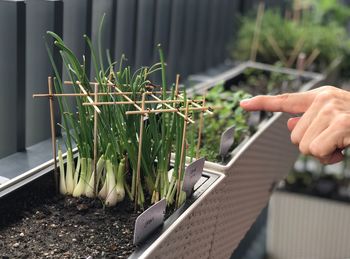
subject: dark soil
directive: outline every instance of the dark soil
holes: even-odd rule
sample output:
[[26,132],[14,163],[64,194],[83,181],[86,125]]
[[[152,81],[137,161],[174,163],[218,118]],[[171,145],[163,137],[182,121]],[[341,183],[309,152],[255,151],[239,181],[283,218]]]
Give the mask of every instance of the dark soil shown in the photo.
[[12,197],[1,198],[0,209],[0,258],[127,258],[135,248],[132,243],[135,218],[142,212],[134,212],[131,201],[125,201],[112,208],[103,208],[101,201],[84,198],[79,199],[54,195],[51,189],[40,186],[36,186],[32,184]]

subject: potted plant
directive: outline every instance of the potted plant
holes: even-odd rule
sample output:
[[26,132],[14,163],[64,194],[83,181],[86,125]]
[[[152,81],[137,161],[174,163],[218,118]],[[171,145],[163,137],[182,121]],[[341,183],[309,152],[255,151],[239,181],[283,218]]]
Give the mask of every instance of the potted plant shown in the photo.
[[[59,36],[52,32],[48,32],[58,50],[71,81],[62,81],[49,48],[48,52],[56,76],[48,81],[49,93],[38,94],[34,97],[48,97],[50,102],[51,124],[54,159],[39,168],[6,182],[0,186],[1,220],[1,255],[49,257],[116,256],[127,258],[136,248],[137,257],[152,258],[162,252],[162,246],[173,246],[168,252],[181,254],[189,253],[189,249],[178,249],[176,238],[194,236],[203,239],[207,245],[190,253],[194,255],[209,253],[215,226],[217,208],[220,202],[218,189],[224,177],[221,173],[203,173],[203,160],[198,160],[185,168],[187,124],[193,122],[189,112],[208,110],[204,106],[198,109],[192,106],[200,101],[187,99],[186,92],[178,91],[178,83],[168,91],[166,86],[165,67],[162,50],[160,54],[161,62],[149,67],[140,68],[132,75],[130,67],[124,67],[121,60],[117,67],[111,60],[108,67],[104,67],[100,40],[96,52],[89,38],[84,38],[90,47],[96,78],[92,84],[85,70],[85,62],[81,63]],[[56,143],[53,101],[55,97],[62,117],[60,125],[62,136]],[[161,89],[148,80],[149,75],[161,70],[163,82]],[[66,99],[74,97],[76,108],[72,108]],[[170,161],[170,151],[176,152],[174,162]],[[166,205],[169,217],[163,226]],[[160,227],[158,234],[149,239],[155,229]],[[74,93],[65,91],[67,87],[72,88]],[[195,246],[195,242],[189,240],[188,244]],[[202,223],[195,226],[193,221]],[[204,220],[205,212],[209,216]],[[14,232],[16,238],[10,238]],[[133,233],[135,218],[136,226]]]
[[[291,117],[286,114],[276,113],[274,114],[258,114],[258,118],[254,124],[249,127],[248,120],[244,122],[245,127],[240,126],[240,132],[249,133],[249,138],[240,137],[232,141],[233,136],[231,132],[231,140],[224,138],[231,146],[235,147],[232,151],[227,153],[226,158],[222,164],[219,154],[219,146],[213,146],[214,160],[205,162],[205,168],[224,173],[226,176],[219,216],[212,249],[213,255],[228,257],[243,237],[261,210],[265,206],[276,183],[280,181],[289,171],[297,157],[298,151],[296,147],[290,143],[286,122]],[[212,79],[194,86],[190,94],[206,93],[210,98],[210,89],[215,89],[220,81],[221,85],[220,96],[225,98],[225,91],[238,91],[236,85],[252,91],[249,93],[262,93],[261,89],[249,89],[248,80],[256,81],[257,76],[276,74],[275,77],[290,81],[283,84],[278,83],[279,86],[297,84],[301,90],[308,90],[321,84],[324,77],[319,74],[307,72],[302,73],[296,70],[283,68],[252,62],[246,62]],[[273,93],[294,90],[286,88],[273,89]],[[220,135],[226,128],[221,128],[215,135],[220,142]],[[254,80],[245,76],[246,70],[250,70],[246,75],[252,74],[255,70]],[[220,118],[220,120],[232,121],[230,113],[227,118]],[[211,126],[207,126],[204,118],[203,128],[210,130]],[[255,128],[254,133],[248,130],[251,126]],[[206,146],[204,138],[201,145]],[[226,99],[233,105],[232,100]],[[243,113],[243,117],[250,118]],[[267,90],[268,83],[263,91]],[[225,103],[221,98],[220,103]],[[263,82],[260,78],[258,82]],[[231,99],[234,92],[230,96]]]

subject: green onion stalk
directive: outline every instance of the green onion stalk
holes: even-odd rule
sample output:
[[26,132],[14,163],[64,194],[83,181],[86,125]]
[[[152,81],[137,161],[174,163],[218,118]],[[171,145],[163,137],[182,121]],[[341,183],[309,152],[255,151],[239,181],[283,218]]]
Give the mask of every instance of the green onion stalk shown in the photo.
[[[184,119],[175,113],[148,114],[147,118],[144,123],[142,144],[140,141],[140,115],[127,115],[126,112],[137,110],[134,104],[142,100],[142,93],[148,91],[151,84],[149,79],[152,74],[158,72],[162,73],[162,85],[160,99],[164,100],[175,99],[175,89],[173,85],[170,96],[167,92],[164,55],[159,47],[160,62],[148,67],[142,67],[133,72],[130,67],[124,65],[124,55],[119,62],[112,62],[107,50],[107,66],[104,62],[101,44],[101,36],[103,25],[104,16],[99,27],[97,53],[88,36],[84,36],[86,43],[89,47],[98,91],[98,102],[117,102],[126,101],[125,96],[115,94],[114,85],[124,92],[129,92],[128,96],[134,103],[98,106],[100,113],[95,112],[96,107],[91,105],[84,105],[92,101],[87,96],[75,95],[75,107],[69,106],[68,97],[61,95],[57,97],[59,109],[62,117],[61,129],[63,134],[66,153],[66,166],[64,162],[63,149],[58,145],[58,154],[60,173],[60,194],[78,197],[100,198],[106,206],[114,206],[125,199],[126,194],[131,201],[136,201],[139,206],[143,207],[146,198],[150,197],[151,202],[156,202],[165,197],[169,204],[173,204],[177,194],[183,202],[184,192],[177,193],[178,181],[182,184],[185,158],[181,160],[181,153]],[[60,54],[66,71],[72,84],[73,93],[94,92],[87,70],[85,57],[80,61],[58,35],[53,32],[47,32]],[[60,94],[67,93],[51,52],[47,46],[48,54],[55,73],[54,81],[55,93]],[[141,173],[140,182],[136,184],[138,156],[138,148],[141,143]],[[175,160],[173,172],[169,180],[170,156],[173,149],[175,153]],[[147,103],[144,108],[149,109],[168,108],[163,104]],[[183,103],[172,104],[173,108],[183,108],[186,101],[186,95]],[[94,140],[94,124],[97,120],[97,138]],[[94,158],[94,148],[97,144],[97,156]],[[74,147],[78,148],[77,153],[73,154]]]

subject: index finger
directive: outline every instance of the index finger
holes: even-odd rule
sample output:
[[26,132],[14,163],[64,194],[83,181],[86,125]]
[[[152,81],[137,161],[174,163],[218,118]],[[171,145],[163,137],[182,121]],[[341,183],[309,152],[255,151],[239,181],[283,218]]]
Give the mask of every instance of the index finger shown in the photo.
[[263,110],[273,112],[285,112],[294,114],[301,113],[305,112],[309,107],[313,101],[315,96],[315,91],[308,91],[310,92],[284,94],[273,96],[262,95],[254,97],[250,99],[244,100],[240,102],[240,106],[244,109],[248,111],[254,111]]

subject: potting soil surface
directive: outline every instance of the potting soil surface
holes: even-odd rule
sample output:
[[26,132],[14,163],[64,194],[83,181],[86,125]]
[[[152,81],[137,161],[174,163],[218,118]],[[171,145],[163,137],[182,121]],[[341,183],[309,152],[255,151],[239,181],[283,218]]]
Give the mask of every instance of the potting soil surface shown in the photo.
[[[25,204],[25,209],[12,210],[0,211],[0,246],[0,258],[126,258],[133,252],[134,248],[132,243],[135,218],[142,212],[135,212],[131,202],[125,201],[112,208],[103,208],[102,203],[98,200],[93,200],[85,198],[78,199],[68,197],[56,196],[38,204]],[[17,202],[12,206],[19,206]]]

